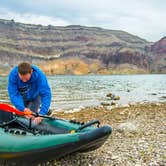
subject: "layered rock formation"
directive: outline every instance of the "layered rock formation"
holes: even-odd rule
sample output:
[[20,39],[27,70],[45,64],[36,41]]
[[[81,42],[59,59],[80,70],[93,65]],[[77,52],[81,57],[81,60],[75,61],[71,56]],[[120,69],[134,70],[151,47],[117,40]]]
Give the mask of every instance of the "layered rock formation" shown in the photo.
[[166,72],[163,62],[160,61],[160,57],[165,57],[165,38],[156,43],[152,43],[123,31],[109,30],[95,27],[73,26],[62,27],[34,25],[28,24],[15,23],[14,20],[0,20],[0,73],[7,73],[10,68],[22,61],[29,61],[40,66],[47,74],[88,74],[92,73],[97,74],[114,74],[135,73]]
[[154,73],[166,73],[166,37],[163,37],[162,39],[157,42],[155,42],[155,43],[151,45],[149,53],[149,55],[151,58],[151,64],[149,65],[151,65],[150,69],[151,67],[151,72]]

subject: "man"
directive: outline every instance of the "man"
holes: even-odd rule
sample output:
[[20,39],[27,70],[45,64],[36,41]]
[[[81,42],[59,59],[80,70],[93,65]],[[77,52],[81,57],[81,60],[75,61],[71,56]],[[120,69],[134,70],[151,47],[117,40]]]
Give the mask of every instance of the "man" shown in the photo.
[[[50,106],[51,100],[51,91],[46,77],[42,71],[36,66],[30,64],[26,62],[22,62],[24,63],[21,63],[17,66],[13,68],[9,75],[8,84],[8,92],[10,99],[12,103],[18,110],[27,112],[29,111],[38,112],[38,113],[43,115],[47,114]],[[35,123],[38,124],[42,121],[42,117],[31,117],[33,118]],[[40,107],[41,104],[41,109]]]

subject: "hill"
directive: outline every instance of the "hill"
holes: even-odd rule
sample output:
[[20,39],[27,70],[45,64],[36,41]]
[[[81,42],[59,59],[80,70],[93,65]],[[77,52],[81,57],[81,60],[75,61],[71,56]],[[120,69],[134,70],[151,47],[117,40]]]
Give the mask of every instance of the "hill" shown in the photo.
[[165,60],[160,61],[160,57],[165,57],[166,53],[161,51],[165,49],[163,45],[161,50],[159,44],[166,45],[160,41],[156,43],[149,42],[139,37],[123,31],[115,30],[109,30],[96,27],[89,27],[74,25],[63,27],[57,27],[50,25],[47,26],[17,23],[13,20],[1,20],[0,21],[0,74],[5,74],[15,65],[22,61],[29,61],[40,66],[47,74],[110,74],[153,73],[166,73]]

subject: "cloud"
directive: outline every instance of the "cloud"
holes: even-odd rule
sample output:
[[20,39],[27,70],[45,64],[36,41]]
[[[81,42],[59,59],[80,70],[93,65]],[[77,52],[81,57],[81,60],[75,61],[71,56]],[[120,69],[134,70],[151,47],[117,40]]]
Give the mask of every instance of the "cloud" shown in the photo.
[[12,14],[7,18],[12,19],[13,15],[17,21],[28,23],[44,24],[61,25],[77,24],[89,26],[96,26],[111,29],[123,30],[146,39],[152,41],[158,40],[165,35],[166,25],[163,23],[166,17],[166,0],[127,0],[123,1],[119,0],[101,0],[103,1],[95,0],[63,0],[59,1],[49,0],[36,0],[38,1],[30,0],[26,1],[18,0],[4,0],[1,4],[4,8],[8,8],[8,12]]
[[9,11],[7,9],[1,8],[0,9],[0,18],[7,19],[11,20],[12,19],[16,21],[17,22],[27,23],[34,24],[50,25],[59,26],[66,26],[71,24],[67,21],[60,18],[53,17],[40,15],[33,14],[27,13],[22,14]]

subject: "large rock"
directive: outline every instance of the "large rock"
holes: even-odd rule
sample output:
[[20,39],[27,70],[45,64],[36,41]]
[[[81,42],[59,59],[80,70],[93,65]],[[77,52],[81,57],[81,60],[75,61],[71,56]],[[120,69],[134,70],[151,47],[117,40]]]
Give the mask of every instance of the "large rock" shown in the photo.
[[123,133],[127,132],[132,133],[137,133],[138,132],[138,128],[136,124],[134,123],[136,122],[124,122],[126,123],[122,123],[117,127],[117,131],[121,133],[123,132]]

